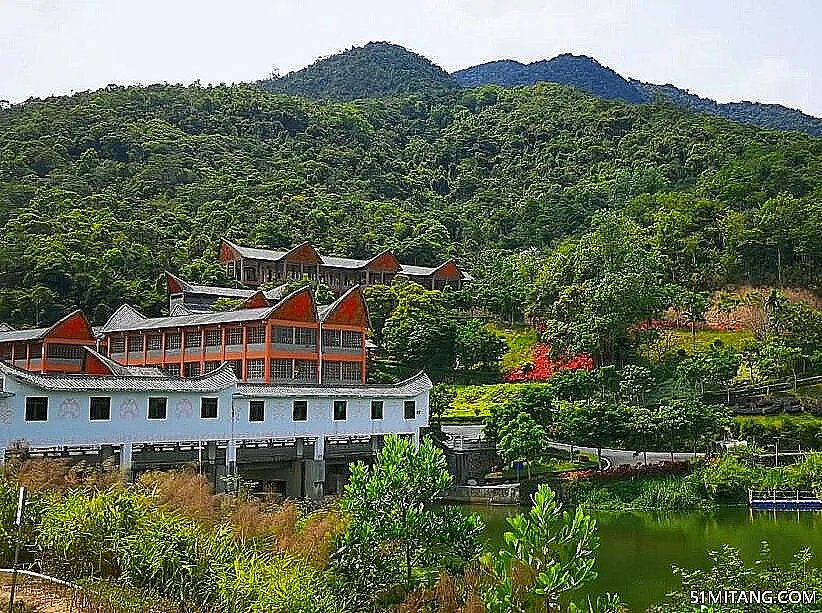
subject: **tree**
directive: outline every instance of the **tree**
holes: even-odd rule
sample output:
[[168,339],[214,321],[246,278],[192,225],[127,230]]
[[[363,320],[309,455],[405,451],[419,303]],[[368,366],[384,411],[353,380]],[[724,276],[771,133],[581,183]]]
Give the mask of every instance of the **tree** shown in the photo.
[[444,305],[441,292],[423,289],[420,285],[409,283],[398,292],[398,305],[386,321],[383,331],[383,346],[390,357],[402,364],[417,369],[449,370],[454,368],[456,356],[456,330],[449,312]]
[[491,367],[497,365],[506,349],[506,345],[501,336],[492,330],[479,319],[470,319],[456,327],[456,353],[461,367],[469,369],[481,366]]
[[619,387],[621,397],[625,400],[644,406],[648,395],[652,391],[654,383],[654,378],[650,370],[645,367],[631,364],[626,366],[619,374],[620,378]]
[[497,452],[506,464],[510,464],[515,461],[521,460],[527,462],[529,480],[531,476],[531,462],[540,457],[547,442],[547,435],[545,429],[535,422],[531,415],[521,411],[513,420],[503,425],[499,433],[499,440],[497,444]]
[[692,349],[696,349],[696,325],[705,320],[705,314],[711,304],[711,299],[709,294],[704,292],[697,292],[678,286],[672,286],[670,290],[671,296],[671,301],[674,307],[684,319],[691,331],[692,341]]
[[[578,508],[573,514],[562,510],[553,491],[546,485],[540,485],[533,499],[533,507],[526,513],[507,518],[511,530],[505,533],[503,546],[496,555],[487,554],[484,558],[492,577],[492,584],[483,597],[489,613],[535,613],[539,611],[578,611],[571,601],[575,592],[596,578],[598,574],[594,569],[596,551],[599,545],[595,520]],[[617,600],[609,597],[609,611],[619,605]]]
[[627,416],[623,408],[619,406],[597,401],[577,402],[561,401],[557,403],[559,409],[556,421],[557,436],[562,440],[575,445],[593,447],[597,449],[598,460],[600,468],[602,467],[602,448],[606,446],[615,446],[621,442],[627,421]]
[[350,526],[340,540],[335,562],[338,572],[361,595],[374,597],[378,591],[399,587],[408,591],[428,574],[446,570],[457,572],[482,550],[479,541],[482,525],[478,516],[465,514],[455,507],[434,505],[436,495],[452,483],[443,454],[427,437],[418,448],[410,439],[388,436],[372,467],[360,462],[351,465],[351,475],[340,504],[351,516]]
[[398,305],[398,298],[394,287],[383,285],[372,285],[364,288],[363,293],[368,307],[371,330],[375,341],[379,344],[382,342],[382,337],[383,329],[387,320]]

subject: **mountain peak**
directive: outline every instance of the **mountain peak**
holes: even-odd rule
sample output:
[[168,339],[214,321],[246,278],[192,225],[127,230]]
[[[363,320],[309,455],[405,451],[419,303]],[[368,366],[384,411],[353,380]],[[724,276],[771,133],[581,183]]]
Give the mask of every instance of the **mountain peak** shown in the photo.
[[363,46],[350,48],[340,53],[319,59],[309,66],[281,77],[258,82],[260,86],[270,91],[304,96],[317,99],[350,100],[360,98],[386,96],[421,91],[458,88],[458,84],[454,78],[428,59],[397,44],[381,41],[372,41]]

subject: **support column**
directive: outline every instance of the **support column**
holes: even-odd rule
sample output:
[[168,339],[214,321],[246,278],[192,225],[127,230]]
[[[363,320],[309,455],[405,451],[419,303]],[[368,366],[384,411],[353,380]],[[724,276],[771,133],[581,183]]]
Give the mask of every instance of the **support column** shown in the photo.
[[131,442],[126,442],[121,445],[119,464],[119,469],[123,474],[127,482],[131,483],[133,479],[132,461],[133,447]]
[[212,484],[216,492],[219,488],[216,458],[216,441],[206,441],[206,459],[207,473]]
[[226,474],[231,477],[235,477],[237,474],[237,448],[236,441],[232,440],[229,440],[226,447],[226,457],[225,461],[226,469]]
[[318,436],[315,442],[314,449],[314,458],[303,460],[303,467],[304,471],[303,478],[303,484],[306,497],[316,500],[322,499],[324,493],[325,473],[324,448],[325,440],[324,436]]
[[412,439],[415,446],[415,447],[419,448],[421,440],[420,439],[420,431],[421,430],[417,429],[413,432],[412,437]]

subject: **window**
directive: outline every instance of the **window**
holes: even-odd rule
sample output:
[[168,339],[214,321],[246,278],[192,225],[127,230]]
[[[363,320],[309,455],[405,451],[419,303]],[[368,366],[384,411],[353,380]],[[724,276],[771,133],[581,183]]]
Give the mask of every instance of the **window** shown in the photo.
[[293,421],[307,421],[307,401],[295,400],[293,403],[293,409],[292,411]]
[[341,378],[343,381],[356,382],[360,382],[362,374],[361,362],[341,362]]
[[227,276],[232,279],[236,278],[235,267],[235,261],[231,261],[227,263]]
[[162,348],[162,335],[150,335],[147,342],[148,344],[148,351],[160,351]]
[[242,360],[229,360],[228,362],[231,367],[234,374],[238,379],[242,379]]
[[206,330],[206,339],[205,343],[207,347],[211,347],[220,346],[222,341],[222,335],[221,330],[217,329]]
[[414,419],[416,416],[416,403],[414,400],[404,401],[404,419]]
[[227,345],[243,345],[243,332],[242,328],[232,328],[227,331]]
[[342,331],[342,346],[349,348],[361,349],[362,345],[362,336],[360,332],[346,331]]
[[194,331],[186,331],[185,336],[185,348],[200,348],[202,340],[200,331],[196,330]]
[[323,330],[323,337],[322,335],[323,346],[328,347],[339,347],[341,343],[341,338],[339,330]]
[[212,372],[216,370],[220,367],[221,363],[219,360],[214,360],[210,361],[206,361],[204,365],[204,373],[208,373]]
[[383,420],[383,401],[373,400],[375,401],[371,401],[371,420]]
[[295,344],[299,345],[310,346],[316,345],[316,330],[312,328],[295,328]]
[[166,419],[167,413],[167,398],[163,397],[149,397],[148,412],[148,419]]
[[81,359],[83,356],[83,349],[81,346],[73,345],[51,344],[47,344],[47,356],[50,358],[72,360]]
[[25,421],[47,421],[48,405],[48,397],[26,397]]
[[4,344],[0,346],[0,360],[7,361],[11,359],[12,353],[12,348],[11,344]]
[[258,327],[249,327],[247,330],[247,344],[265,344],[265,328],[261,326]]
[[271,359],[271,378],[274,380],[292,379],[292,361],[289,359]]
[[213,419],[217,418],[218,414],[218,398],[201,398],[201,419]]
[[257,272],[255,268],[247,267],[244,270],[245,279],[251,281],[256,281],[257,277]]
[[144,337],[137,335],[133,335],[128,337],[128,352],[142,352],[144,349]]
[[338,421],[341,420],[346,420],[347,406],[347,401],[334,401],[333,410],[333,419]]
[[109,420],[111,416],[111,401],[110,397],[90,397],[90,420]]
[[184,366],[184,377],[197,377],[201,375],[200,362],[186,362]]
[[324,383],[331,381],[339,381],[341,377],[340,362],[330,361],[324,361],[322,365],[322,375]]
[[263,380],[265,376],[265,359],[253,359],[247,361],[247,380]]
[[314,360],[295,360],[294,373],[293,378],[296,380],[302,381],[317,382],[317,362]]
[[123,353],[125,350],[125,342],[124,337],[113,337],[109,339],[110,351],[111,354],[116,353]]
[[249,422],[260,422],[264,421],[264,408],[265,404],[264,401],[252,400],[249,404]]
[[286,327],[278,327],[280,326],[272,328],[272,342],[279,344],[293,344],[293,338],[294,328]]
[[166,350],[179,350],[181,346],[181,337],[180,333],[167,333],[166,336]]
[[179,363],[169,363],[164,366],[165,369],[171,377],[180,377],[180,367]]

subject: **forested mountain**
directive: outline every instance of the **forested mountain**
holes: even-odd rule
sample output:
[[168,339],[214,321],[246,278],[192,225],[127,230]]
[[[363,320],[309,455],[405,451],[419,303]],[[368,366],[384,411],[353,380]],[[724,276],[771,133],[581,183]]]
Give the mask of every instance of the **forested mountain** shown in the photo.
[[562,54],[551,59],[534,62],[526,65],[513,60],[504,60],[487,63],[457,71],[453,75],[463,87],[475,87],[487,84],[495,84],[508,87],[513,86],[531,85],[540,82],[548,82],[574,86],[601,98],[619,100],[635,103],[648,102],[648,95],[611,69],[602,65],[594,59],[583,55]]
[[318,100],[326,99],[344,101],[363,98],[442,89],[454,89],[458,87],[456,79],[427,59],[400,46],[384,42],[371,42],[362,47],[354,47],[344,52],[320,59],[304,69],[259,82],[260,86],[268,91],[303,96]]
[[693,112],[713,114],[734,121],[772,129],[804,132],[813,135],[822,136],[822,119],[776,104],[765,104],[747,101],[727,103],[720,103],[708,98],[702,98],[672,85],[658,85],[624,78],[611,69],[602,65],[593,58],[568,54],[562,54],[551,59],[525,64],[512,60],[504,60],[486,63],[457,71],[453,74],[462,86],[471,87],[492,84],[507,86],[531,85],[540,82],[550,82],[574,86],[602,98],[623,100],[634,103],[648,103],[664,99]]
[[256,87],[118,87],[29,102],[0,110],[0,320],[18,324],[53,321],[69,307],[82,306],[97,323],[126,300],[151,313],[160,313],[164,300],[163,269],[175,270],[193,281],[224,282],[216,251],[220,236],[251,245],[277,248],[310,239],[323,253],[361,257],[391,248],[405,261],[431,265],[453,255],[469,267],[482,260],[485,271],[497,250],[549,249],[587,230],[598,210],[620,210],[637,222],[659,247],[668,277],[700,289],[738,282],[787,283],[819,289],[822,264],[822,140],[797,133],[765,131],[683,111],[671,105],[637,105],[605,101],[564,86],[541,84],[512,90],[495,86],[339,103],[323,103],[265,92]]
[[658,85],[632,80],[629,81],[637,88],[645,92],[649,101],[661,97],[693,112],[706,113],[723,117],[735,121],[767,128],[790,131],[799,131],[822,137],[822,119],[805,114],[800,111],[777,104],[767,104],[746,101],[725,103],[719,103],[714,100],[697,96],[672,85]]

